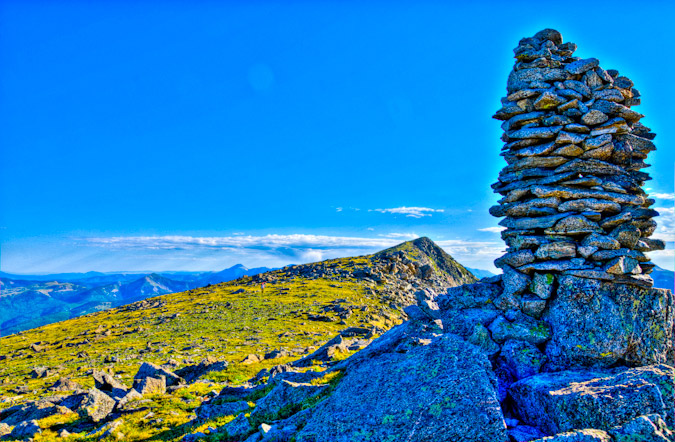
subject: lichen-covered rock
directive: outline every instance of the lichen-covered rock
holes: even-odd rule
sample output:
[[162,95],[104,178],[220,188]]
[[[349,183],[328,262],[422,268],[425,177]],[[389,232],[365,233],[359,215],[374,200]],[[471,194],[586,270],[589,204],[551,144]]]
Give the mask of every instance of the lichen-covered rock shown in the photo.
[[550,435],[566,431],[589,428],[608,430],[621,425],[639,416],[649,414],[661,414],[672,426],[675,422],[674,371],[672,367],[663,364],[629,369],[623,368],[608,370],[580,371],[565,371],[553,373],[543,373],[520,380],[511,386],[509,393],[516,411],[524,422],[541,429]]
[[503,345],[500,352],[499,359],[505,368],[511,372],[515,379],[522,379],[537,374],[544,363],[546,358],[542,352],[533,344],[524,341],[508,340]]
[[170,386],[179,385],[185,384],[185,380],[179,376],[172,372],[152,363],[144,362],[139,369],[137,373],[134,377],[134,379],[152,378],[159,378],[160,376],[164,376],[166,381],[166,387]]
[[555,436],[545,437],[531,442],[612,442],[612,438],[606,431],[594,429],[582,429],[556,434]]
[[98,422],[106,418],[112,411],[116,404],[115,400],[99,390],[93,388],[84,393],[74,395],[64,400],[61,405],[71,409],[79,414],[83,418],[89,419],[94,422]]
[[194,411],[199,419],[207,419],[222,416],[238,415],[240,413],[249,409],[250,407],[246,401],[236,401],[234,402],[228,402],[220,404],[214,404],[204,403]]
[[102,371],[94,370],[93,375],[95,382],[95,386],[98,390],[102,391],[110,396],[114,398],[121,398],[125,396],[127,392],[127,387],[120,382],[115,379],[112,374]]
[[0,438],[9,434],[12,432],[12,427],[5,423],[0,423]]
[[21,440],[25,440],[33,437],[35,434],[42,433],[42,431],[36,419],[28,421],[22,422],[15,427],[11,432],[10,437],[16,439]]
[[318,385],[295,383],[283,380],[275,387],[263,398],[257,402],[254,410],[251,414],[251,417],[260,421],[271,421],[283,416],[279,416],[280,412],[285,412],[289,414],[299,411],[304,403],[325,391],[329,386],[326,384],[322,385]]
[[133,389],[137,391],[140,395],[157,394],[164,394],[166,391],[166,378],[162,375],[158,377],[147,377],[139,379],[135,379]]
[[496,382],[487,357],[478,349],[455,335],[446,334],[431,341],[429,345],[419,346],[406,353],[390,353],[382,354],[348,372],[330,396],[316,406],[306,425],[296,436],[297,442],[345,442],[355,440],[411,440],[504,442],[508,440],[503,418],[495,390]]
[[630,421],[619,427],[609,430],[609,434],[613,437],[613,442],[671,442],[675,439],[675,435],[668,427],[660,415],[655,414],[638,417]]
[[548,324],[525,315],[521,314],[517,314],[511,322],[503,316],[499,316],[490,324],[489,329],[492,335],[492,339],[498,343],[502,343],[507,340],[516,340],[528,342],[532,344],[541,344],[547,341],[551,336],[551,330]]
[[231,437],[239,437],[244,436],[253,430],[253,428],[250,423],[248,419],[244,413],[240,413],[236,418],[227,424],[223,427],[227,435]]
[[191,383],[208,373],[214,371],[224,371],[228,366],[228,362],[219,360],[212,357],[207,357],[198,364],[196,365],[187,366],[174,372],[179,377],[184,379],[186,383]]
[[51,401],[42,399],[44,400],[31,401],[11,407],[5,409],[0,412],[0,421],[9,425],[16,425],[25,421],[38,420],[60,413],[56,403]]
[[549,301],[549,306],[541,318],[552,327],[551,341],[546,345],[547,366],[549,370],[559,370],[580,367],[608,367],[621,360],[633,365],[645,365],[657,363],[673,363],[673,319],[675,312],[672,292],[660,289],[645,289],[630,285],[564,275],[558,278],[559,285],[556,296]]

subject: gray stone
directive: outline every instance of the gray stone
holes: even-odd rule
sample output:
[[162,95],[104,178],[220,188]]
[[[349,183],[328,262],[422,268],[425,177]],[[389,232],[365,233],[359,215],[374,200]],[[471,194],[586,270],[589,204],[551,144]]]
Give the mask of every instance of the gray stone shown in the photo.
[[216,404],[204,403],[195,410],[195,412],[198,418],[206,420],[217,417],[226,416],[237,415],[249,409],[250,408],[247,402],[239,400],[241,401],[227,402],[220,404]]
[[609,201],[590,198],[584,198],[586,199],[570,200],[563,203],[557,208],[561,212],[574,212],[593,211],[602,212],[619,213],[621,210],[621,205],[617,203]]
[[673,416],[673,368],[662,364],[629,369],[624,367],[606,371],[568,371],[538,374],[519,381],[512,385],[509,392],[517,413],[524,422],[551,434],[582,428],[609,430],[642,415],[655,413],[665,416]]
[[473,332],[467,339],[467,341],[474,345],[475,345],[488,355],[491,356],[499,352],[500,348],[491,338],[488,329],[483,325],[479,323],[474,326]]
[[375,441],[394,440],[419,440],[481,442],[503,442],[508,439],[501,410],[495,390],[496,382],[489,360],[481,350],[454,335],[446,334],[432,340],[429,345],[419,346],[406,353],[386,353],[370,359],[369,363],[348,371],[331,395],[317,405],[304,427],[296,436],[297,442],[351,442],[356,437]]
[[[608,134],[603,134],[605,135],[601,135],[585,139],[582,144],[584,148],[588,150],[597,148],[605,145],[612,142],[612,135]],[[598,111],[590,111],[589,114],[592,112],[600,112]]]
[[540,318],[546,306],[546,301],[541,299],[537,296],[525,294],[522,299],[521,302],[522,307],[521,308],[523,313],[534,318]]
[[622,224],[615,228],[610,234],[611,237],[616,239],[622,246],[631,249],[635,248],[636,245],[641,236],[641,232],[639,228],[632,224]]
[[547,91],[542,94],[535,100],[534,105],[535,109],[540,110],[545,110],[549,109],[554,108],[568,101],[564,98],[550,91]]
[[632,258],[623,256],[615,258],[606,265],[605,270],[607,273],[620,275],[634,273],[641,273],[638,261]]
[[582,74],[589,70],[594,68],[599,65],[598,59],[594,58],[587,59],[583,59],[572,62],[565,66],[565,70],[575,75]]
[[554,126],[552,127],[525,128],[511,132],[510,131],[508,135],[510,139],[522,139],[526,138],[543,139],[554,138],[558,132],[562,129],[562,126]]
[[127,387],[120,382],[115,379],[111,374],[102,371],[94,370],[93,375],[95,382],[95,386],[98,390],[102,391],[110,396],[114,398],[118,396],[120,398],[125,396],[127,391]]
[[80,395],[82,398],[74,411],[77,411],[81,417],[89,419],[94,422],[98,422],[108,417],[108,416],[112,411],[116,404],[115,400],[104,393],[94,388],[92,388],[84,394]]
[[164,394],[166,391],[166,379],[162,374],[158,377],[147,377],[139,379],[135,379],[133,389],[137,391],[140,395],[157,394]]
[[260,421],[270,421],[287,417],[279,414],[281,412],[286,412],[293,415],[291,411],[298,412],[305,401],[323,393],[330,386],[326,385],[315,385],[289,382],[284,380],[279,383],[270,393],[256,403],[256,407],[251,414],[251,417]]
[[537,250],[535,254],[536,258],[540,260],[554,260],[568,258],[572,258],[576,256],[576,247],[574,243],[570,242],[552,242],[550,243],[542,244]]
[[566,260],[556,260],[544,261],[526,265],[519,268],[520,271],[528,273],[533,271],[538,272],[548,272],[553,271],[560,272],[573,269],[577,270],[588,269],[589,265],[585,263],[584,258],[574,258]]
[[552,154],[558,156],[572,157],[573,158],[581,156],[585,152],[580,146],[573,144],[567,144],[569,145],[562,146],[555,150]]
[[169,386],[180,385],[185,384],[185,380],[179,376],[174,373],[154,364],[144,362],[139,369],[137,373],[134,377],[134,379],[142,379],[148,377],[154,378],[158,378],[161,376],[165,376],[167,388]]
[[581,144],[587,137],[587,135],[580,134],[576,133],[572,133],[564,131],[560,131],[557,136],[555,142],[557,144],[569,144],[567,143],[576,144]]
[[531,281],[530,277],[518,271],[507,265],[503,266],[503,274],[502,281],[504,288],[503,294],[514,295],[523,293],[528,287]]
[[25,440],[33,437],[37,434],[41,434],[42,432],[41,428],[36,420],[31,420],[29,421],[22,422],[15,427],[11,432],[10,437],[21,440]]
[[510,229],[521,230],[537,229],[551,227],[557,222],[568,215],[566,214],[558,214],[549,216],[530,218],[520,218],[508,217],[499,222],[499,225],[506,227]]
[[604,161],[610,160],[614,151],[614,146],[611,142],[598,148],[588,150],[583,153],[579,158],[586,159],[594,159]]
[[511,441],[520,442],[527,442],[544,437],[546,435],[536,428],[524,425],[519,425],[514,428],[511,428],[507,430]]
[[536,346],[530,343],[523,341],[511,340],[507,340],[502,346],[499,358],[502,366],[511,372],[515,379],[522,379],[539,373],[544,363],[546,358]]
[[546,233],[574,235],[597,232],[604,232],[597,223],[589,220],[585,217],[580,215],[573,215],[562,219],[555,224],[550,230],[548,228]]
[[551,329],[546,323],[521,314],[517,316],[516,320],[510,322],[502,316],[497,317],[488,328],[494,341],[501,344],[507,340],[516,340],[528,342],[534,344],[541,344],[547,341],[551,336]]
[[614,175],[616,174],[621,175],[625,175],[626,171],[619,166],[609,163],[597,160],[589,159],[584,160],[576,159],[555,169],[555,173],[563,173],[572,171],[585,174]]
[[615,442],[672,442],[675,438],[675,434],[669,429],[661,416],[657,414],[646,415],[640,416],[620,426],[609,430],[609,434],[613,437]]
[[583,429],[577,430],[559,433],[554,436],[545,437],[532,442],[612,442],[612,438],[605,430],[589,429]]
[[552,337],[546,348],[550,369],[557,370],[579,367],[608,367],[621,360],[634,365],[645,365],[657,363],[672,363],[673,342],[672,344],[674,306],[672,292],[658,289],[645,289],[631,285],[614,283],[574,276],[563,275],[558,277],[556,296],[550,300],[542,319],[552,326]]
[[591,246],[596,247],[603,250],[616,250],[620,249],[621,245],[617,240],[609,236],[593,233],[586,237],[581,241],[582,246]]
[[[529,188],[530,192],[539,197],[557,197],[565,199],[578,199],[591,198],[607,200],[622,204],[628,204],[640,206],[645,202],[644,198],[639,195],[629,195],[599,190],[585,189],[578,189],[562,187],[558,187],[540,186],[536,185]],[[583,160],[587,162],[592,160]]]
[[565,87],[576,91],[585,97],[590,98],[592,92],[583,82],[574,80],[568,80],[563,83]]
[[554,168],[570,161],[566,158],[558,156],[535,156],[533,157],[524,157],[510,164],[505,170],[511,172],[516,172],[525,169]]
[[227,424],[223,427],[222,427],[227,435],[231,437],[239,437],[244,436],[251,432],[253,428],[244,413],[240,413],[236,418]]
[[521,251],[511,252],[504,255],[502,257],[495,261],[495,266],[499,268],[503,268],[504,264],[514,267],[518,267],[535,261],[535,257],[531,250],[519,250]]
[[530,286],[530,291],[536,295],[543,300],[549,299],[553,295],[555,276],[550,273],[535,273],[532,279],[532,282]]
[[605,100],[613,102],[620,102],[624,101],[624,97],[621,92],[617,89],[604,89],[600,90],[593,91],[593,99]]

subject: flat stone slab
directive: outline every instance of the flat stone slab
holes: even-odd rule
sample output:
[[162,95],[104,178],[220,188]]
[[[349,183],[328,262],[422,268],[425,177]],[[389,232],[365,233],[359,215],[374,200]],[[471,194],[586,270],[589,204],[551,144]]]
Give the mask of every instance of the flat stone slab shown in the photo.
[[551,435],[576,429],[592,428],[602,430],[609,430],[642,415],[651,414],[660,414],[672,427],[675,414],[673,390],[674,370],[671,366],[661,364],[629,369],[623,368],[610,370],[568,371],[539,374],[519,381],[512,385],[509,392],[517,412],[523,421],[529,425],[536,427]]

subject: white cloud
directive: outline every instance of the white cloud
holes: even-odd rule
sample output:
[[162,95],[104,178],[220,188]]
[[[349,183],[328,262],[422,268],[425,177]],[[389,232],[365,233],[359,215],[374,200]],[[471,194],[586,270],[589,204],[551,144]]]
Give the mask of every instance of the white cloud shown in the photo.
[[675,241],[675,208],[671,207],[655,207],[654,209],[659,212],[660,216],[656,217],[655,219],[657,223],[657,228],[653,236],[656,238],[666,241]]
[[215,249],[235,249],[239,248],[256,249],[305,248],[323,248],[374,247],[386,247],[394,245],[395,241],[391,239],[330,236],[299,234],[284,235],[270,234],[262,236],[250,236],[199,237],[187,236],[140,236],[118,237],[93,237],[85,238],[81,240],[92,245],[110,248],[140,248],[156,250]]
[[441,213],[445,211],[442,209],[435,209],[423,207],[404,207],[381,209],[375,209],[373,210],[381,213],[400,214],[404,215],[407,217],[417,218],[421,218],[426,216],[430,216],[434,213]]
[[418,235],[414,233],[388,233],[386,234],[379,234],[380,237],[396,239],[404,241],[419,238],[419,235]]
[[[169,258],[191,260],[205,264],[217,261],[222,266],[241,262],[250,267],[262,265],[279,267],[291,263],[305,263],[340,257],[355,256],[373,253],[397,245],[403,241],[419,237],[413,233],[393,232],[373,238],[299,234],[281,235],[202,237],[170,235],[164,236],[96,237],[78,239],[81,243],[106,249],[106,255],[127,256],[144,256],[147,261],[166,262]],[[470,267],[495,270],[491,262],[502,254],[504,246],[501,241],[477,241],[456,239],[437,241],[437,244],[454,257],[457,261]]]
[[499,226],[494,226],[496,227],[491,227],[476,229],[479,231],[486,232],[499,233],[507,228]]
[[649,195],[653,198],[664,200],[675,200],[675,193],[653,193]]

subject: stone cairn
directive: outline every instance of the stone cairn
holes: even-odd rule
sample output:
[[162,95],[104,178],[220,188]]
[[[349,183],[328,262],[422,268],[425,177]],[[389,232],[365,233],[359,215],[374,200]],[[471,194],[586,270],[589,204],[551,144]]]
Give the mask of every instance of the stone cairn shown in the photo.
[[[638,121],[644,116],[630,108],[640,103],[640,94],[631,80],[614,70],[603,70],[595,58],[583,59],[573,56],[577,44],[563,41],[559,31],[546,29],[529,38],[522,39],[514,50],[516,62],[507,82],[507,94],[494,118],[502,121],[504,147],[501,154],[507,163],[492,189],[504,197],[489,212],[496,217],[505,217],[499,224],[507,229],[501,233],[508,247],[505,254],[494,262],[496,266],[503,269],[504,303],[520,294],[542,300],[551,297],[555,278],[566,275],[651,287],[653,282],[649,274],[655,266],[644,253],[665,248],[663,241],[649,238],[656,229],[654,202],[641,187],[650,175],[640,170],[650,166],[643,161],[654,148],[652,131]],[[543,308],[546,302],[533,304]]]

